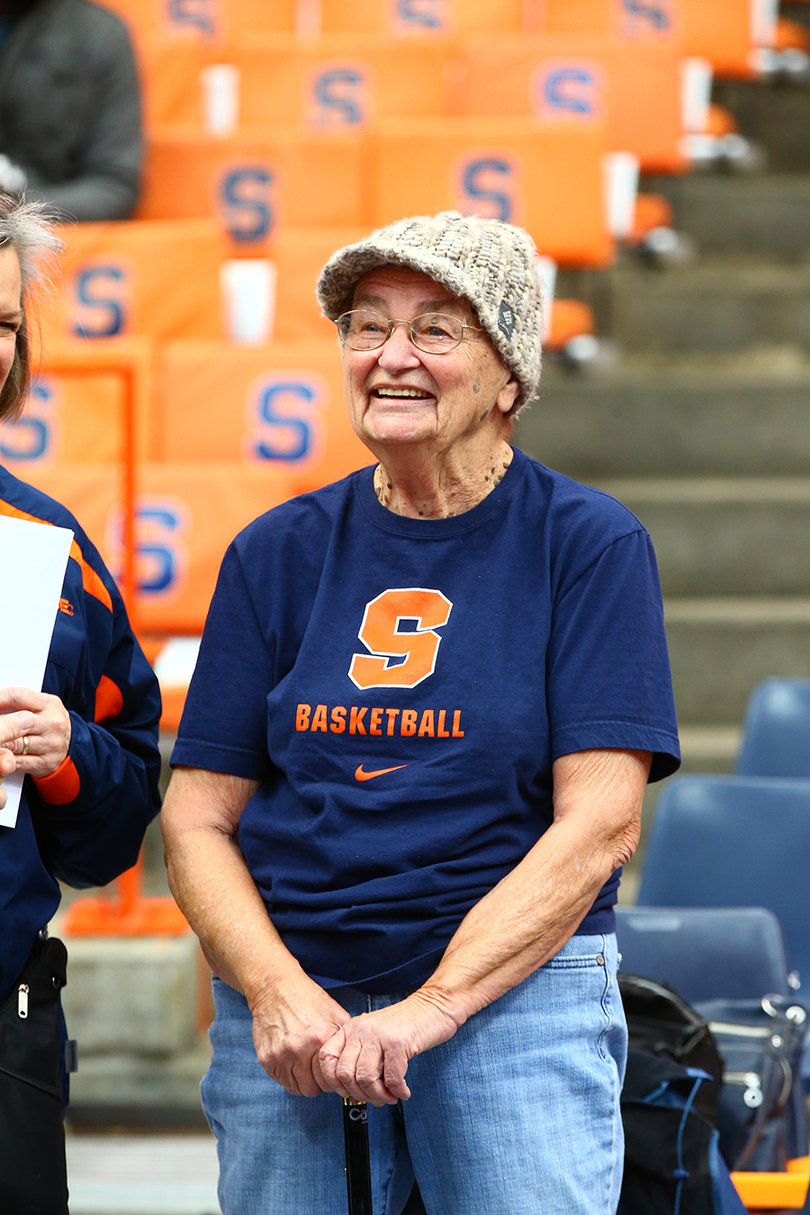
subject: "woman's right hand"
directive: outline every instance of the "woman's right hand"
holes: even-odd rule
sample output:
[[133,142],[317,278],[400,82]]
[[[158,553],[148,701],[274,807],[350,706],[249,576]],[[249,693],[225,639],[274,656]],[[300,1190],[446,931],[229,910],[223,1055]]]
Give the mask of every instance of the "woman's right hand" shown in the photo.
[[318,1051],[350,1019],[350,1015],[320,987],[302,973],[301,978],[274,985],[273,991],[250,1001],[253,1018],[253,1038],[257,1056],[267,1074],[294,1096],[314,1097],[320,1095],[325,1086],[318,1062]]
[[[3,779],[14,772],[16,768],[16,760],[12,752],[3,747],[0,751],[0,785],[1,787]],[[0,787],[0,810],[6,806],[8,796],[5,790]]]
[[[34,718],[32,713],[24,711],[23,712],[0,715],[0,786],[5,777],[15,772],[17,767],[16,756],[10,748],[33,728]],[[4,808],[7,802],[7,793],[0,787],[0,809]]]

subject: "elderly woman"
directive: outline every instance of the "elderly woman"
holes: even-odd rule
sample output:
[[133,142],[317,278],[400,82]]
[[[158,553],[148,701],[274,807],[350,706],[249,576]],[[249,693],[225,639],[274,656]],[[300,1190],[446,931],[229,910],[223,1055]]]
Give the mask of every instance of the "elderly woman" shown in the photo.
[[613,910],[621,867],[635,850],[644,787],[678,767],[678,748],[658,583],[649,538],[636,518],[611,498],[550,471],[509,446],[514,414],[535,394],[539,372],[540,304],[534,246],[525,231],[499,222],[447,213],[400,221],[333,255],[319,279],[319,302],[338,328],[351,423],[378,463],[267,513],[238,536],[224,560],[178,739],[163,823],[171,884],[216,970],[212,1065],[203,1085],[204,1106],[218,1140],[224,1215],[343,1213],[341,1105],[331,1093],[369,1101],[374,1212],[398,1215],[416,1176],[428,1215],[588,1215],[616,1210],[623,1153],[619,1103],[626,1041],[617,984]]
[[[101,558],[72,515],[59,504],[0,467],[0,515],[71,529],[74,535],[53,632],[42,689],[0,688],[0,775],[25,774],[16,825],[0,827],[0,1208],[21,1215],[67,1213],[64,1131],[62,1125],[64,1023],[59,1021],[58,988],[64,981],[64,949],[57,940],[45,941],[45,931],[60,902],[60,881],[76,888],[105,884],[136,862],[146,827],[159,810],[160,755],[157,747],[160,697],[156,681],[131,630],[121,597]],[[37,206],[0,194],[0,420],[14,421],[24,406],[31,377],[27,293],[39,264],[60,246]]]

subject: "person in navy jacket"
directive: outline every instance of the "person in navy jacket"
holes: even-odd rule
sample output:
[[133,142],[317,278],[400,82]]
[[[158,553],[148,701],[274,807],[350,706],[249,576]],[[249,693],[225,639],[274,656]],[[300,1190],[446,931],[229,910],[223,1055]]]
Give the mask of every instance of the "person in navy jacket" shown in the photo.
[[[61,505],[0,467],[0,515],[72,529],[74,535],[53,632],[42,690],[0,687],[0,775],[16,771],[26,774],[15,827],[0,827],[0,1002],[5,1001],[60,903],[60,883],[79,888],[105,885],[136,862],[148,823],[158,812],[160,694],[156,680],[131,629],[119,591],[96,550],[72,515]],[[31,374],[26,292],[39,264],[60,246],[39,207],[0,194],[0,420],[12,421],[23,411]],[[26,1185],[22,1163],[3,1150],[0,1154],[0,1208],[19,1212]],[[13,1172],[13,1191],[5,1190],[7,1168]],[[2,1200],[10,1192],[17,1196],[10,1205]],[[51,1166],[64,1170],[64,1158]]]
[[223,561],[176,744],[163,821],[170,884],[216,971],[212,1063],[202,1087],[204,1109],[217,1138],[223,1215],[343,1215],[345,1204],[341,1096],[378,1107],[368,1111],[374,1212],[401,1215],[415,1177],[428,1215],[609,1215],[618,1203],[623,1151],[619,1101],[627,1039],[616,979],[615,903],[620,871],[636,848],[644,786],[676,769],[679,751],[659,584],[649,536],[637,518],[615,500],[542,466],[511,445],[514,415],[536,394],[540,365],[541,305],[534,246],[527,232],[500,221],[446,213],[400,220],[333,255],[320,276],[318,299],[337,329],[349,417],[377,463],[267,512],[236,537]]

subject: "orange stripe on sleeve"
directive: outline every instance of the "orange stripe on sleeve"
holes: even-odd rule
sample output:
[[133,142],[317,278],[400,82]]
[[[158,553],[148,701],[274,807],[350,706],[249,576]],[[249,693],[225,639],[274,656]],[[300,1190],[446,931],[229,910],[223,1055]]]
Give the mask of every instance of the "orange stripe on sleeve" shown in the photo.
[[[86,561],[75,538],[71,546],[70,555],[80,566],[84,590],[97,599],[112,612],[112,600],[109,591],[100,577]],[[6,502],[0,501],[0,514],[50,526],[55,526],[51,521],[42,519],[16,508]]]
[[123,695],[119,687],[107,675],[102,675],[101,679],[97,688],[95,697],[94,720],[97,723],[117,717],[123,707]]
[[112,601],[109,591],[100,577],[85,560],[75,539],[71,546],[70,556],[79,564],[82,574],[82,580],[85,591],[97,599],[112,612]]
[[33,778],[39,792],[45,802],[55,805],[62,805],[72,801],[78,796],[80,789],[80,781],[78,773],[72,759],[68,756],[52,774],[39,778]]

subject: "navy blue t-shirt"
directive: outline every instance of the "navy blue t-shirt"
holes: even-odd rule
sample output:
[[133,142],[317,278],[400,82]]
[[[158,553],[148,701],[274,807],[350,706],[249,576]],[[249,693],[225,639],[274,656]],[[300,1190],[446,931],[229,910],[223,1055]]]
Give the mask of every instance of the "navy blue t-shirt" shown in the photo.
[[[517,451],[501,483],[477,507],[452,519],[422,520],[398,516],[382,507],[374,493],[371,467],[267,512],[236,537],[224,560],[171,762],[260,780],[240,820],[239,845],[278,932],[306,971],[326,987],[347,983],[370,992],[403,991],[426,980],[466,912],[523,858],[552,821],[552,762],[560,755],[597,747],[653,751],[652,781],[673,772],[680,759],[656,563],[648,535],[637,519],[614,499],[549,470]],[[618,872],[599,893],[579,932],[612,931]]]

